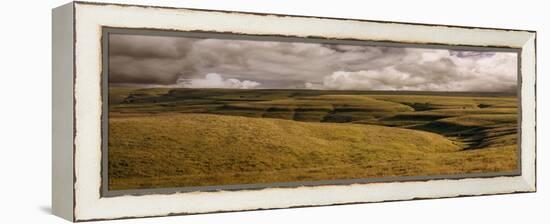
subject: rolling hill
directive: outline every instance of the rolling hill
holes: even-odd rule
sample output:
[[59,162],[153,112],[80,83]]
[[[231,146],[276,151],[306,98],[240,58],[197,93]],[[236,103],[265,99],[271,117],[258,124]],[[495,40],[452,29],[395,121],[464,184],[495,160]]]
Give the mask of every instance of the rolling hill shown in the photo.
[[449,174],[494,171],[506,171],[515,169],[515,147],[464,151],[462,143],[450,140],[440,135],[428,132],[401,128],[359,124],[341,123],[302,122],[284,119],[256,118],[210,114],[177,113],[154,114],[111,117],[109,121],[109,186],[110,190],[125,189],[238,184],[322,180],[398,176]]

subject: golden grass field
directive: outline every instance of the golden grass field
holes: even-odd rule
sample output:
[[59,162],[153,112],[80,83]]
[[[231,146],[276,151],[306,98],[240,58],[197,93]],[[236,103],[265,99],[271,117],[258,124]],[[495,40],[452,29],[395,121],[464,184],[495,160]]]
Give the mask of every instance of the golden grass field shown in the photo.
[[108,173],[110,190],[245,184],[405,176],[420,176],[517,171],[517,101],[514,95],[481,93],[461,94],[414,93],[396,94],[380,92],[289,90],[165,89],[109,88],[109,136]]

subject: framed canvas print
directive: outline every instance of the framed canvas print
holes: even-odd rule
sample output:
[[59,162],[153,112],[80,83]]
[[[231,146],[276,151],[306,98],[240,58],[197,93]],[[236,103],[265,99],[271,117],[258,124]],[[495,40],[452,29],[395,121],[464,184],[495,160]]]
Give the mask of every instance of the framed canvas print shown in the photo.
[[73,2],[53,10],[53,213],[72,221],[81,221],[314,206],[529,192],[536,191],[535,155],[536,111],[535,106],[536,68],[534,31],[389,22],[127,5]]

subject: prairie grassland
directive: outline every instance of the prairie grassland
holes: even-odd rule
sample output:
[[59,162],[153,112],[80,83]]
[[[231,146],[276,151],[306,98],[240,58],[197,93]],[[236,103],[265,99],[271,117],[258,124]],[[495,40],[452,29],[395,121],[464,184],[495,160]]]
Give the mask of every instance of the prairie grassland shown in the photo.
[[436,95],[425,93],[397,93],[346,91],[189,89],[147,89],[111,88],[109,96],[109,186],[110,190],[263,183],[400,176],[420,176],[513,171],[517,169],[517,102],[515,96],[495,93],[443,93]]

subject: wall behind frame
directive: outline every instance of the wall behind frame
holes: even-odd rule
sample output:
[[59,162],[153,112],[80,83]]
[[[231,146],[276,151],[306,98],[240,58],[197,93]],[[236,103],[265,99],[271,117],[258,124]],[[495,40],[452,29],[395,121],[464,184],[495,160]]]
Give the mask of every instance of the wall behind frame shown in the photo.
[[[11,158],[34,153],[26,162],[33,165],[27,167],[23,167],[17,172],[5,172],[6,178],[13,179],[22,175],[29,177],[18,179],[17,183],[6,184],[3,189],[9,192],[0,204],[6,212],[0,222],[11,223],[26,221],[37,223],[68,223],[51,215],[49,182],[50,168],[49,150],[50,128],[46,121],[40,121],[50,112],[48,107],[50,95],[49,75],[50,57],[49,39],[50,11],[52,7],[67,3],[65,0],[16,2],[5,3],[6,14],[1,15],[8,28],[21,27],[13,30],[18,34],[1,40],[33,39],[37,41],[28,45],[36,54],[35,58],[42,58],[30,67],[25,59],[19,58],[2,66],[7,73],[21,73],[20,65],[26,65],[25,71],[26,75],[8,77],[8,80],[21,83],[34,79],[27,86],[35,91],[20,92],[19,97],[7,98],[5,102],[14,104],[21,109],[10,111],[3,110],[2,115],[15,115],[6,122],[12,135],[1,143],[4,149],[21,147],[21,141],[26,141],[23,145],[27,151],[10,152]],[[385,20],[419,22],[528,29],[536,29],[539,33],[538,39],[539,83],[539,99],[550,97],[550,89],[545,87],[550,81],[545,74],[550,71],[544,62],[549,60],[550,29],[546,23],[550,18],[543,1],[498,2],[469,0],[458,2],[425,1],[421,2],[397,0],[373,1],[368,3],[368,7],[362,1],[332,1],[311,3],[307,1],[251,1],[239,0],[223,2],[212,0],[190,1],[110,0],[110,2],[141,4],[154,4],[179,7],[191,7],[247,11],[257,11],[290,14],[300,14]],[[368,221],[442,223],[492,222],[507,223],[527,223],[548,218],[545,207],[550,201],[550,192],[548,188],[549,172],[539,172],[539,192],[535,194],[528,194],[390,203],[280,210],[257,212],[246,212],[147,219],[120,220],[112,223],[221,223],[281,223],[290,222],[337,223],[341,222],[362,223],[368,215]],[[550,145],[550,139],[539,136],[538,167],[542,171],[550,169],[550,158],[545,149]],[[13,133],[21,119],[34,124],[34,128],[20,135]],[[538,129],[540,133],[547,133],[550,126],[550,119],[546,116],[539,116]],[[21,164],[21,160],[4,158],[7,162],[0,164],[2,168],[13,168]],[[10,44],[4,49],[10,57],[19,55],[19,46]],[[539,114],[550,114],[549,105],[539,100],[538,110]],[[29,98],[44,102],[40,109],[36,105],[20,102],[21,98]],[[21,90],[15,85],[8,85],[1,89],[2,93],[13,93]],[[43,114],[35,117],[23,117],[31,112]]]

